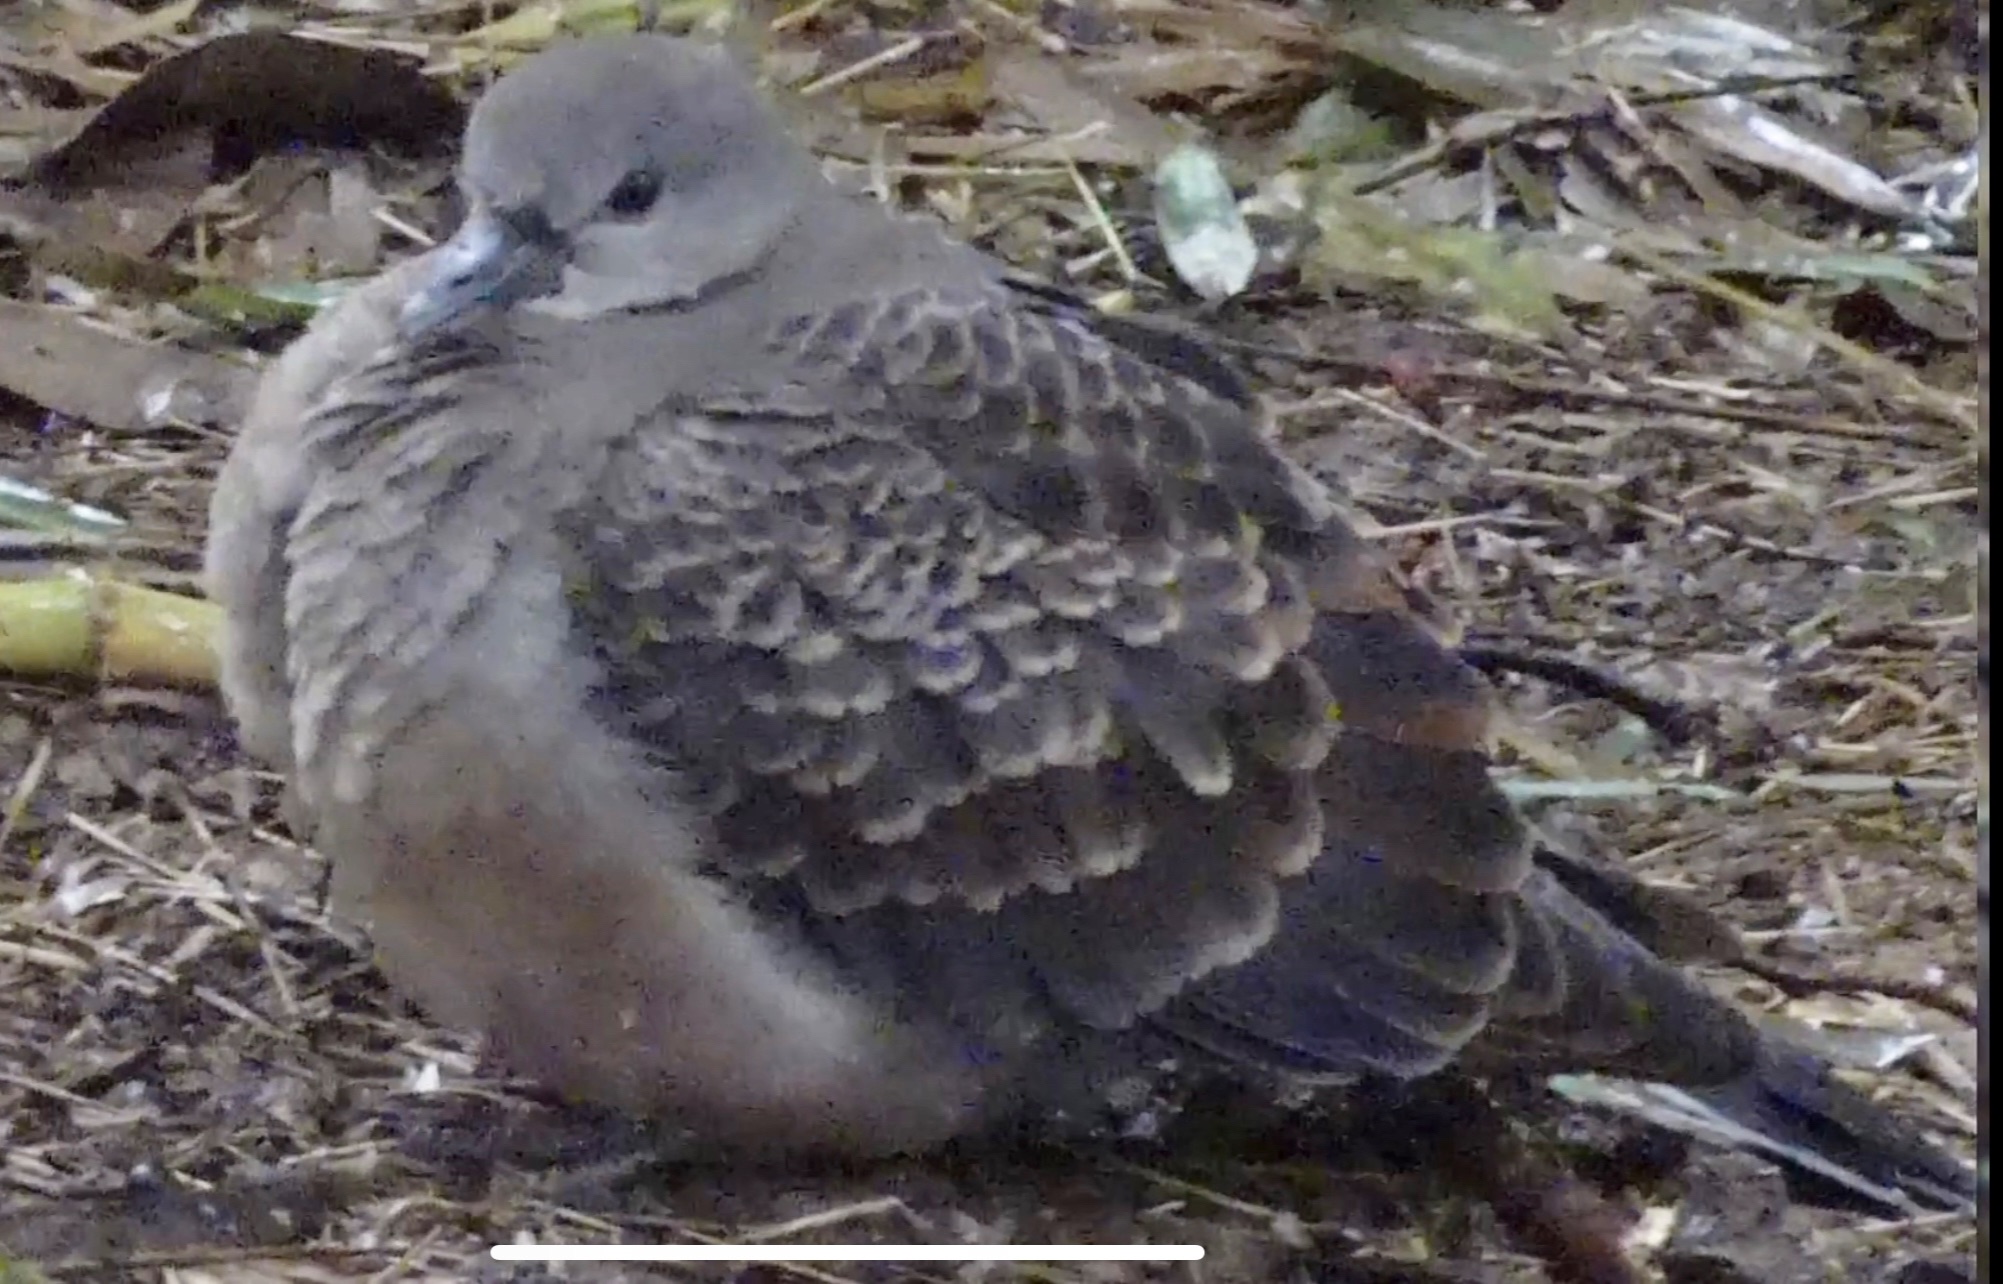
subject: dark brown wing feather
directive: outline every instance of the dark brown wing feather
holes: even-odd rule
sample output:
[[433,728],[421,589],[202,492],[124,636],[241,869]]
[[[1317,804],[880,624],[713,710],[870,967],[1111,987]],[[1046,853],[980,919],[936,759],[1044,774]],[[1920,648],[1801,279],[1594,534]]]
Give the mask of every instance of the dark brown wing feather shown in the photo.
[[1058,1017],[1116,1029],[1143,1017],[1222,1054],[1317,1077],[1426,1072],[1450,1060],[1500,1012],[1608,1060],[1645,1040],[1655,1015],[1623,1004],[1691,987],[1532,871],[1521,824],[1488,775],[1483,684],[1412,615],[1400,587],[1241,404],[1105,338],[1083,315],[998,294],[958,298],[914,291],[794,319],[773,340],[790,377],[772,387],[718,389],[662,412],[608,475],[599,508],[577,519],[588,584],[577,609],[607,664],[606,716],[622,719],[715,819],[719,872],[896,994],[936,1008],[988,1046],[1031,1036]]

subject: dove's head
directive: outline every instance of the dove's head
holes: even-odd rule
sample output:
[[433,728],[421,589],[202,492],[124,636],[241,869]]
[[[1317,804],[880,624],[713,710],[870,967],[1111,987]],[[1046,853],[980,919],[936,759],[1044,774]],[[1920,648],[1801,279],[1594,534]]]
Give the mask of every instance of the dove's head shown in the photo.
[[753,269],[809,201],[834,195],[745,74],[723,47],[652,35],[591,39],[560,46],[528,59],[482,97],[468,124],[460,180],[469,212],[459,232],[430,256],[435,268],[405,306],[401,322],[406,336],[437,328],[467,313],[534,300],[537,308],[575,317],[690,300],[714,284]]

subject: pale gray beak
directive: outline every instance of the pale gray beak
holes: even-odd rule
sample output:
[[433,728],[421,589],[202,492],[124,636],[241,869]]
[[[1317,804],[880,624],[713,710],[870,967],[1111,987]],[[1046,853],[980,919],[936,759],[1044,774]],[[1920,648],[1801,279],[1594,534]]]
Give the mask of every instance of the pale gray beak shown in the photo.
[[559,278],[560,264],[554,246],[526,236],[508,221],[484,210],[470,214],[454,236],[428,253],[419,284],[400,310],[399,329],[407,342],[479,310],[504,307],[517,300],[552,288]]

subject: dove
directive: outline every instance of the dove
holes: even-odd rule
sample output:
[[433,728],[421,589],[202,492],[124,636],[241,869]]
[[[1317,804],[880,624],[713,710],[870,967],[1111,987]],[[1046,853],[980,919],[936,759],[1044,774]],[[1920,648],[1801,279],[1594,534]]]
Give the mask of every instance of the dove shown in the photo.
[[685,1125],[726,1148],[878,1154],[922,1150],[1016,1112],[1060,1114],[1162,1058],[1311,1087],[1500,1067],[1599,1070],[1692,1086],[1739,1084],[1774,1057],[1747,1015],[1622,931],[1535,860],[1533,838],[1491,774],[1488,691],[1318,479],[1287,458],[1257,398],[1193,337],[1086,308],[934,228],[836,190],[725,51],[673,36],[577,40],[528,58],[478,101],[465,133],[460,230],[329,312],[275,364],[216,487],[206,569],[224,616],[221,685],[251,750],[286,772],[302,822],[331,865],[334,907],[367,927],[385,976],[437,1021],[483,1033],[506,1065],[577,1100]]

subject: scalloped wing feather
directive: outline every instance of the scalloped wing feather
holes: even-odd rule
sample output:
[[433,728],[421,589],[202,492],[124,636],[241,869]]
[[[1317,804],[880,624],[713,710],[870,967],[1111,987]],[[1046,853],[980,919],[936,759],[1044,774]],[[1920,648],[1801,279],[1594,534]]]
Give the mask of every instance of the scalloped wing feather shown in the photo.
[[[1120,1029],[1144,1018],[1218,1053],[1320,1078],[1431,1071],[1458,1054],[1503,1009],[1564,1033],[1580,934],[1523,894],[1531,865],[1522,825],[1487,774],[1485,688],[1413,610],[1409,595],[1245,406],[1113,343],[1080,314],[996,293],[920,292],[871,299],[786,322],[772,340],[782,375],[763,387],[712,389],[673,408],[636,437],[578,530],[590,582],[575,600],[609,674],[603,707],[699,797],[720,837],[717,873],[787,912],[944,1010],[1019,1013],[1043,1005],[1093,1026]],[[941,967],[956,938],[982,966]]]

